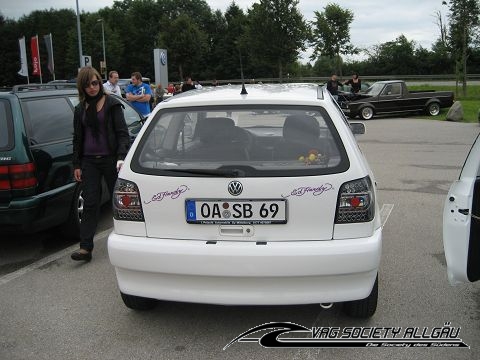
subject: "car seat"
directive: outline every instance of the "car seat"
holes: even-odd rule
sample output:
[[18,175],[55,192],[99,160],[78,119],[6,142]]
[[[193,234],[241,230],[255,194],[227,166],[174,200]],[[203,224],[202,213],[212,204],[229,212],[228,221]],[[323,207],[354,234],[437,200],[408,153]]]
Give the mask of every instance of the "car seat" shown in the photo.
[[188,158],[211,160],[219,160],[221,161],[230,160],[234,161],[249,160],[249,150],[251,143],[251,136],[247,130],[237,127],[232,119],[224,117],[212,117],[198,120],[195,130],[193,139],[199,139],[199,144],[190,150],[187,155]]
[[274,156],[276,160],[295,160],[302,156],[307,156],[310,151],[314,150],[320,154],[324,154],[325,145],[320,139],[320,127],[317,119],[309,115],[299,114],[286,117],[283,127],[283,139],[276,145]]

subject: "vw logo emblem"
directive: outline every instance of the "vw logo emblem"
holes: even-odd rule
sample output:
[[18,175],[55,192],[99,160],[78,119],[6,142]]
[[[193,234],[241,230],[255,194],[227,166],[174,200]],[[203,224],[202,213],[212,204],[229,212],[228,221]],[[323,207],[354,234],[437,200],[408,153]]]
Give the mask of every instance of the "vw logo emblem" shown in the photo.
[[231,195],[236,196],[240,195],[242,193],[243,189],[243,185],[238,181],[234,180],[235,181],[231,181],[228,185],[228,190]]
[[160,60],[162,65],[166,65],[167,61],[167,57],[165,53],[166,52],[161,52],[160,56]]

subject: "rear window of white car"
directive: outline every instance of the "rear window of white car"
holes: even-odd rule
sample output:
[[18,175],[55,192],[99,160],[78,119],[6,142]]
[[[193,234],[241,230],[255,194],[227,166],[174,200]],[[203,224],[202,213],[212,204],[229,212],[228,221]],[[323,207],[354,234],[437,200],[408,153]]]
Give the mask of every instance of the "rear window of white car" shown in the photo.
[[135,151],[131,166],[133,171],[141,173],[168,176],[222,176],[302,176],[334,173],[346,171],[350,165],[344,147],[332,121],[325,110],[319,107],[311,108],[293,106],[285,107],[248,107],[189,108],[160,111],[151,121]]

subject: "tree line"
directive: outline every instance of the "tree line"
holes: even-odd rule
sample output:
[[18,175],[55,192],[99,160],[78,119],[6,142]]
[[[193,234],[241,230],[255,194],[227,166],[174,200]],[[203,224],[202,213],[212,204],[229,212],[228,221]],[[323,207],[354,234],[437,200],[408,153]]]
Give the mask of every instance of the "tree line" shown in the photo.
[[[478,33],[480,10],[479,0],[451,0],[438,5],[448,7],[448,21],[437,12],[438,37],[431,49],[425,49],[400,33],[396,39],[365,49],[356,48],[350,41],[350,26],[354,18],[353,12],[336,4],[329,4],[320,11],[315,11],[315,20],[308,23],[298,9],[298,0],[258,0],[245,12],[233,1],[223,14],[220,10],[213,11],[204,0],[123,0],[93,13],[85,12],[80,14],[83,53],[92,56],[92,65],[99,69],[103,59],[102,36],[102,22],[104,26],[107,68],[117,70],[121,77],[128,78],[133,71],[139,71],[145,76],[154,79],[153,48],[163,48],[168,50],[169,76],[170,81],[182,81],[186,75],[198,81],[239,79],[242,72],[246,78],[324,77],[333,74],[349,74],[354,71],[364,75],[401,75],[448,74],[457,73],[460,80],[468,73],[480,73],[480,41]],[[52,34],[56,79],[70,79],[75,77],[79,66],[76,12],[70,9],[32,11],[16,20],[6,18],[0,13],[0,67],[0,87],[27,82],[26,78],[19,76],[20,62],[18,39],[25,35],[27,40],[36,35]],[[47,56],[44,44],[40,42],[40,57],[44,82],[54,79],[46,68]],[[300,54],[308,48],[314,49],[307,64],[299,61]],[[343,56],[364,53],[364,60],[343,62]],[[432,21],[432,14],[425,14],[425,21]],[[27,57],[30,65],[30,47],[27,45]],[[39,82],[33,77],[31,82]]]

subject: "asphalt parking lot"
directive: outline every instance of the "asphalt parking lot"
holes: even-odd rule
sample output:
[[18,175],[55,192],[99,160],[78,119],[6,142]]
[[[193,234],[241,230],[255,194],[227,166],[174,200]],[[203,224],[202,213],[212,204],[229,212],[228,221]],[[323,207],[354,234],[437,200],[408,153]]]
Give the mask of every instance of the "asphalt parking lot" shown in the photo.
[[[103,224],[96,237],[94,257],[91,263],[82,264],[71,261],[69,254],[77,245],[69,242],[46,251],[35,239],[26,240],[18,246],[0,246],[0,359],[308,359],[480,359],[480,283],[451,287],[447,280],[442,240],[442,217],[443,205],[449,186],[458,176],[469,149],[480,129],[478,125],[406,118],[389,118],[366,121],[367,133],[358,137],[360,147],[370,163],[378,184],[378,200],[384,211],[383,254],[379,278],[379,302],[376,314],[370,320],[358,320],[345,317],[337,304],[329,311],[316,306],[220,306],[184,303],[164,302],[151,312],[137,312],[127,309],[120,298],[113,269],[108,260],[106,241],[110,228],[109,209],[105,209]],[[449,326],[459,328],[459,338],[471,348],[429,348],[425,349],[383,348],[301,348],[267,349],[254,342],[236,342],[224,350],[228,343],[242,333],[259,325],[272,322],[289,322],[309,327],[417,328],[429,331],[436,327]],[[14,242],[15,236],[7,240]]]

